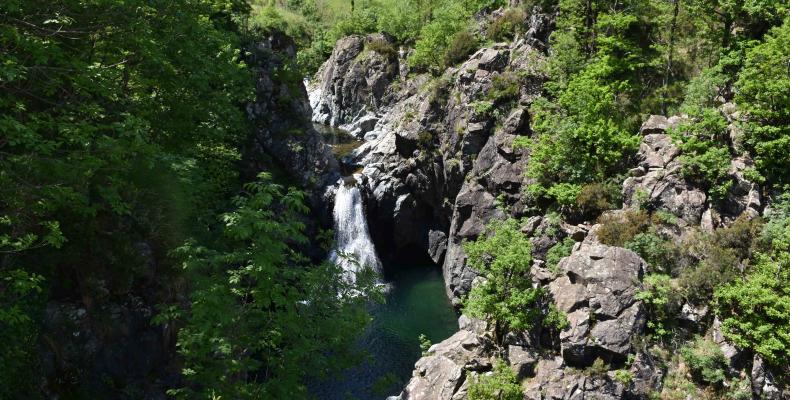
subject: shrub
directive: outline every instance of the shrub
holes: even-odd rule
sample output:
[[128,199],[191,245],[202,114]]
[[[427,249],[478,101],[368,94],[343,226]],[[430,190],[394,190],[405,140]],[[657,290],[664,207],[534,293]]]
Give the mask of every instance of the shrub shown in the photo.
[[673,287],[671,278],[667,275],[659,274],[652,274],[646,276],[643,281],[644,289],[636,294],[636,298],[643,301],[647,309],[648,317],[648,328],[653,334],[659,338],[665,338],[671,333],[670,329],[675,323],[674,318],[680,307],[680,300],[678,294],[677,289]]
[[653,271],[661,271],[668,272],[672,270],[666,265],[670,244],[658,235],[651,232],[637,233],[632,239],[625,243],[624,247],[635,252],[647,262],[651,266]]
[[790,77],[787,72],[787,61],[790,56],[790,49],[787,45],[790,41],[790,20],[785,19],[784,25],[771,29],[764,42],[748,50],[744,66],[736,83],[736,101],[749,116],[744,128],[746,146],[752,151],[758,171],[765,177],[768,183],[778,186],[790,183],[790,123]]
[[592,217],[600,215],[603,212],[616,207],[616,199],[619,198],[619,185],[606,184],[602,183],[593,183],[582,186],[576,199],[576,204],[579,210],[583,215]]
[[622,370],[615,370],[614,375],[615,379],[622,383],[622,384],[627,386],[628,385],[633,381],[634,377],[633,373],[628,370],[620,369]]
[[681,356],[697,378],[707,383],[717,385],[723,383],[726,377],[725,370],[727,366],[727,362],[722,351],[718,345],[711,340],[701,337],[697,337],[693,342],[681,349]]
[[385,57],[390,59],[397,58],[398,52],[392,44],[386,40],[382,39],[376,39],[371,41],[366,44],[367,49],[375,52]]
[[429,149],[433,146],[434,136],[430,132],[426,131],[421,131],[418,135],[418,148],[425,150]]
[[529,274],[532,259],[531,254],[531,241],[520,230],[520,222],[514,219],[498,221],[489,224],[484,235],[471,242],[464,242],[464,249],[468,257],[468,262],[485,280],[472,288],[464,305],[464,313],[476,318],[483,319],[493,323],[495,339],[500,344],[505,333],[512,329],[521,330],[530,328],[536,323],[541,315],[540,305],[543,295],[543,289],[533,288]]
[[[784,240],[784,250],[775,251],[773,255],[759,254],[756,258],[756,264],[745,280],[738,280],[716,290],[715,302],[717,314],[722,318],[722,327],[726,337],[740,347],[751,349],[762,356],[770,363],[776,366],[785,365],[790,361],[790,286],[790,254],[787,250],[790,246],[790,240]],[[790,228],[785,235],[790,239]]]
[[516,99],[520,96],[521,81],[518,75],[515,72],[510,71],[495,75],[492,79],[492,85],[486,96],[490,100],[497,102],[503,102]]
[[727,121],[719,111],[713,108],[705,108],[695,118],[680,125],[672,134],[679,146],[681,153],[682,174],[706,189],[713,198],[719,200],[724,198],[732,183],[728,174],[731,156],[724,137],[727,129]]
[[527,15],[521,7],[507,9],[500,17],[498,17],[490,22],[487,30],[487,36],[495,41],[503,41],[507,39],[512,39],[516,33],[520,33],[524,31]]
[[443,55],[443,63],[445,67],[450,67],[464,61],[475,51],[480,47],[477,38],[472,33],[467,30],[462,30],[453,35]]
[[420,347],[422,356],[424,357],[429,355],[429,350],[432,345],[432,343],[425,334],[420,334],[418,338],[418,339],[420,343]]
[[546,265],[548,269],[557,274],[557,265],[561,259],[570,255],[572,251],[572,249],[576,242],[570,237],[566,237],[564,240],[556,244],[549,249],[547,253],[546,260]]
[[471,104],[475,112],[475,116],[478,118],[483,118],[489,115],[493,109],[493,103],[489,101],[477,101]]
[[585,369],[585,373],[589,376],[601,376],[606,374],[609,370],[609,366],[605,363],[603,359],[597,357],[590,366]]
[[520,400],[524,397],[522,391],[517,381],[517,378],[512,369],[501,360],[497,360],[494,365],[494,371],[485,374],[479,375],[470,382],[468,393],[469,400],[490,400],[494,399],[501,400]]
[[614,246],[623,246],[634,238],[637,234],[645,232],[649,226],[650,221],[649,214],[643,210],[627,210],[622,212],[606,214],[602,215],[597,222],[602,225],[597,232],[598,239],[601,243]]
[[700,304],[707,302],[711,298],[715,288],[732,281],[739,276],[739,260],[734,250],[717,246],[708,242],[709,238],[706,234],[700,239],[704,241],[701,245],[704,257],[694,266],[682,270],[679,277],[679,283],[687,300]]

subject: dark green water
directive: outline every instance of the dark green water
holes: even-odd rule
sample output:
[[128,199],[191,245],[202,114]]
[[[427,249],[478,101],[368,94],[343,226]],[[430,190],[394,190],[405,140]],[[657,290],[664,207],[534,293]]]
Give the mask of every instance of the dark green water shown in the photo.
[[344,373],[342,379],[318,383],[311,390],[317,398],[326,400],[367,399],[383,400],[390,395],[396,395],[410,379],[414,364],[420,358],[419,335],[424,334],[434,343],[444,340],[457,330],[457,317],[445,294],[439,267],[424,262],[420,263],[396,264],[385,268],[389,273],[384,276],[385,282],[393,286],[386,297],[386,304],[376,305],[372,311],[374,319],[372,325],[359,345],[371,355],[371,360]]

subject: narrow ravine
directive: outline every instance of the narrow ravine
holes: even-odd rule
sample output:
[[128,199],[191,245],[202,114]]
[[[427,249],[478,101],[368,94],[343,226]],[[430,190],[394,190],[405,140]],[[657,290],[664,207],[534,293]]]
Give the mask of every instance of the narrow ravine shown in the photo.
[[[359,349],[368,357],[363,363],[343,373],[340,377],[311,383],[310,391],[317,398],[328,400],[343,400],[351,398],[359,400],[380,400],[392,395],[397,395],[410,378],[415,363],[421,356],[419,335],[424,335],[433,343],[444,340],[457,330],[457,316],[445,292],[440,266],[436,265],[421,248],[402,249],[395,254],[384,254],[385,262],[381,261],[371,237],[367,220],[359,183],[362,177],[343,167],[345,175],[337,184],[334,195],[333,218],[335,233],[335,247],[330,253],[329,259],[342,267],[346,279],[353,280],[363,268],[371,268],[377,273],[379,281],[386,290],[384,304],[371,304],[372,324],[358,343]],[[342,130],[316,123],[316,129],[321,132],[341,165],[342,158],[362,144]]]

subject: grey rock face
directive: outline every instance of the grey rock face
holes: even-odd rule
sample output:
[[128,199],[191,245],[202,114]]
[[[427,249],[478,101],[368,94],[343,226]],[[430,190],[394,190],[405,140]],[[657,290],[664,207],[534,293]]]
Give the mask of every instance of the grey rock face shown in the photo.
[[449,338],[431,347],[428,351],[428,355],[422,358],[416,363],[413,376],[400,395],[396,398],[400,400],[458,400],[466,398],[467,376],[471,371],[481,371],[490,370],[492,366],[488,353],[488,345],[484,339],[472,330],[462,329]]
[[645,325],[645,313],[641,302],[634,297],[641,288],[640,281],[647,265],[641,258],[630,250],[598,244],[582,243],[575,252],[561,261],[557,267],[564,274],[549,285],[549,289],[559,310],[566,313],[571,326],[560,333],[563,359],[571,365],[578,366],[588,366],[597,358],[616,363],[624,362],[631,349],[631,336],[642,333]]
[[314,203],[319,203],[321,193],[320,189],[339,178],[337,162],[322,137],[310,124],[310,109],[307,99],[307,93],[303,85],[290,85],[285,82],[275,83],[271,78],[275,70],[280,67],[295,54],[295,46],[290,39],[282,35],[275,35],[251,46],[248,62],[256,80],[256,98],[246,106],[247,115],[253,123],[255,131],[251,145],[247,152],[253,172],[257,173],[263,167],[256,164],[266,155],[273,157],[284,166],[287,171],[299,179],[302,185],[312,191]]
[[680,222],[685,226],[700,226],[709,231],[719,227],[728,225],[742,214],[751,219],[758,215],[762,205],[759,187],[745,177],[745,171],[753,167],[753,163],[749,157],[744,155],[732,160],[728,173],[733,183],[729,189],[723,202],[717,204],[707,197],[703,189],[697,186],[682,175],[681,151],[667,133],[668,129],[678,126],[683,119],[679,117],[669,118],[653,115],[642,125],[640,132],[643,136],[638,155],[639,163],[637,167],[631,170],[631,176],[623,184],[624,203],[626,207],[636,207],[644,203],[656,209],[665,209],[680,218]]
[[[448,293],[456,302],[468,290],[475,273],[466,267],[461,242],[465,238],[474,239],[492,218],[502,218],[519,208],[526,151],[512,147],[515,137],[530,134],[527,106],[539,93],[543,78],[537,68],[543,56],[523,39],[510,45],[498,44],[478,51],[457,68],[451,68],[440,78],[423,75],[401,77],[397,85],[389,85],[396,78],[398,62],[365,49],[367,41],[389,39],[377,36],[353,36],[341,40],[309,89],[313,111],[313,120],[334,125],[344,125],[366,141],[349,159],[349,163],[361,166],[368,205],[368,217],[374,241],[392,246],[393,250],[413,245],[426,251],[433,260],[443,265]],[[478,115],[473,104],[483,98],[499,76],[523,74],[526,70],[528,77],[516,99],[498,112],[505,114],[498,130],[492,117]],[[380,83],[389,87],[385,90],[374,90]]]
[[329,60],[324,64],[308,87],[310,103],[312,110],[312,121],[346,129],[356,136],[362,138],[373,129],[377,121],[376,115],[382,105],[382,99],[390,84],[398,76],[399,62],[397,57],[390,54],[385,54],[369,49],[369,44],[373,42],[394,46],[391,38],[383,34],[371,34],[366,36],[354,35],[339,39]]
[[665,130],[680,123],[680,119],[675,117],[670,119],[660,116],[651,116],[643,125],[640,131],[644,136],[638,154],[640,161],[637,167],[631,171],[632,177],[627,178],[623,185],[624,205],[631,207],[639,206],[639,202],[647,202],[657,208],[663,208],[674,214],[690,225],[698,225],[706,208],[707,196],[703,191],[690,184],[681,174],[680,151]]

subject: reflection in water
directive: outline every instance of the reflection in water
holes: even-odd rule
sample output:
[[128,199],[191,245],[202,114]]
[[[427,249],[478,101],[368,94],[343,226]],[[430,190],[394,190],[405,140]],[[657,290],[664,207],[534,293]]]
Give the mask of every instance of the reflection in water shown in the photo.
[[385,304],[373,306],[372,312],[374,319],[372,325],[359,345],[371,355],[370,360],[346,372],[341,379],[314,383],[310,389],[316,398],[324,400],[345,400],[351,398],[361,400],[375,399],[382,400],[390,395],[396,395],[409,380],[415,363],[421,355],[418,337],[423,333],[434,343],[444,340],[457,330],[457,317],[445,293],[442,278],[438,267],[427,262],[416,264],[392,265],[386,269],[391,272],[383,278],[393,287],[387,295]]
[[349,154],[364,143],[363,141],[359,140],[346,131],[342,129],[326,125],[314,123],[313,125],[316,130],[321,133],[326,143],[329,144],[336,159],[340,160],[344,156]]

